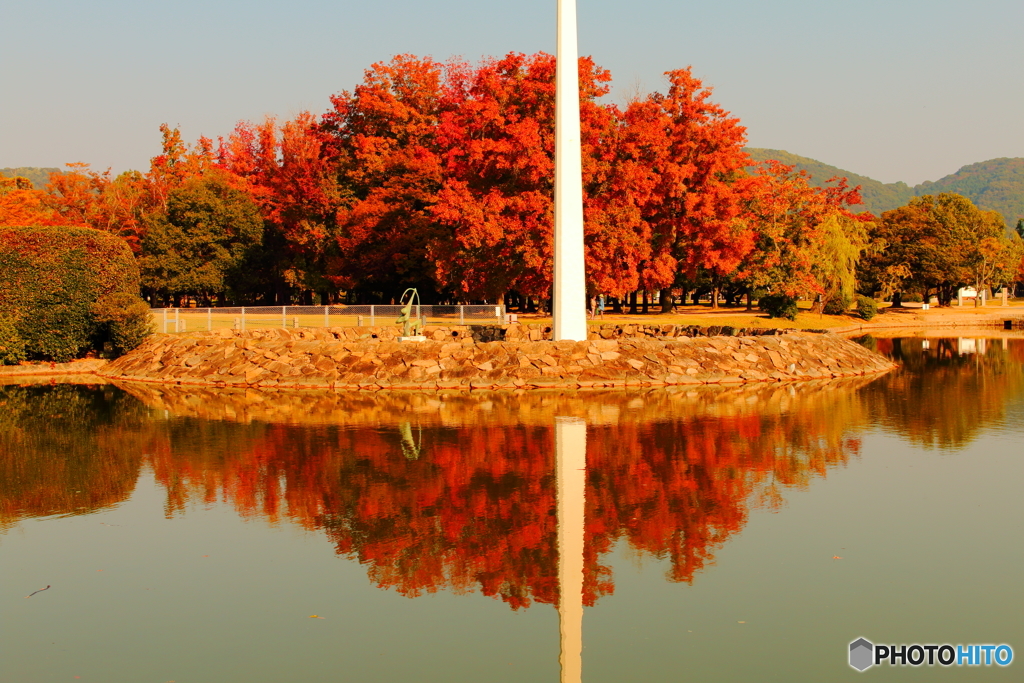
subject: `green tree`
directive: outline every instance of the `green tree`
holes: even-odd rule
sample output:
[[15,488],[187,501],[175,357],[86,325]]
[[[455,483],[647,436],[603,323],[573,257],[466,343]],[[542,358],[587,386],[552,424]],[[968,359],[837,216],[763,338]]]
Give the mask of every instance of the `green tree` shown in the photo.
[[982,211],[967,198],[953,193],[943,193],[936,196],[927,195],[912,199],[906,206],[884,212],[871,237],[877,243],[884,243],[884,248],[873,255],[869,262],[870,279],[893,291],[893,306],[899,306],[904,291],[917,291],[927,297],[935,292],[941,305],[949,305],[959,287],[976,282],[976,267],[981,256],[981,246],[986,237],[1001,238],[1006,230],[1001,215],[993,211]]
[[830,314],[843,314],[850,308],[855,298],[857,265],[866,246],[868,231],[872,224],[838,213],[834,213],[823,220],[819,225],[820,240],[815,246],[816,253],[815,263],[812,270],[822,290],[823,311]]
[[810,185],[807,174],[770,160],[747,182],[744,220],[752,227],[756,238],[756,248],[748,254],[740,269],[737,282],[751,291],[784,295],[793,298],[819,294],[826,303],[845,297],[846,304],[839,304],[844,309],[852,303],[855,268],[865,244],[869,214],[854,216],[847,208],[860,202],[858,190],[849,188],[844,178],[834,178],[829,186],[818,188]]
[[158,294],[176,297],[191,295],[208,301],[217,295],[223,295],[245,277],[244,264],[262,242],[263,223],[257,207],[248,193],[232,185],[226,173],[211,170],[204,175],[188,179],[168,193],[166,210],[153,215],[143,241],[143,253],[140,262],[143,275],[143,285]]

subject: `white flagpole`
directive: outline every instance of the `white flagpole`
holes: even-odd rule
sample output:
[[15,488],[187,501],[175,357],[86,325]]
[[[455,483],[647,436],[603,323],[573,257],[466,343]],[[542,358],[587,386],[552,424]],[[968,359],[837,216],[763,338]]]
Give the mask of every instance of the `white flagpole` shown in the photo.
[[554,340],[587,340],[583,212],[577,33],[575,0],[558,0],[556,83],[556,98],[554,271]]

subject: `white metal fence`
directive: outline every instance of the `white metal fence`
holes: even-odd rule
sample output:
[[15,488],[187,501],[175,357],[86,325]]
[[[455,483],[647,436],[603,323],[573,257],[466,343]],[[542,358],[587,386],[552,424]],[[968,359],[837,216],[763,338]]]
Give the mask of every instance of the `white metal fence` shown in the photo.
[[[248,329],[356,326],[395,326],[403,307],[396,305],[359,305],[333,306],[269,306],[206,308],[173,308],[151,309],[159,332],[209,331],[226,328],[244,330]],[[424,325],[500,324],[506,321],[504,306],[486,305],[413,305],[412,316]]]

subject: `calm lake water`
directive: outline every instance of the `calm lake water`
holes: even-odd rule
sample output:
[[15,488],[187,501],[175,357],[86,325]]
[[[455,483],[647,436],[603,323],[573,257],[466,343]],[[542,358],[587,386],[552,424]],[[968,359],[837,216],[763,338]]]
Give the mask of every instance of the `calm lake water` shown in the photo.
[[570,676],[581,633],[583,682],[639,681],[1024,680],[1024,660],[1002,667],[851,670],[847,644],[861,636],[876,643],[1008,643],[1024,659],[1024,339],[958,339],[866,339],[862,342],[900,361],[902,369],[880,378],[716,389],[460,395],[279,393],[113,385],[0,386],[0,683],[185,683],[559,681],[561,644]]

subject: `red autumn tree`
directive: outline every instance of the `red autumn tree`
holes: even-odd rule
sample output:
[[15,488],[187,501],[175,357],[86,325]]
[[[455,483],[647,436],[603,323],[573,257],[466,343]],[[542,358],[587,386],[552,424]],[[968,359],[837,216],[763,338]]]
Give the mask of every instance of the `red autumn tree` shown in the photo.
[[443,157],[443,185],[431,212],[445,228],[445,234],[432,244],[432,254],[437,263],[439,280],[472,297],[499,300],[514,286],[525,293],[541,295],[547,292],[551,259],[553,168],[551,157],[554,145],[552,136],[554,59],[547,55],[510,54],[499,60],[488,60],[454,84],[451,89],[458,104],[443,113],[438,138]]
[[60,215],[47,205],[45,192],[34,189],[32,182],[24,177],[8,178],[0,175],[0,226],[14,226],[59,225],[64,224],[64,220]]
[[653,241],[651,224],[644,218],[642,208],[651,201],[659,179],[655,158],[665,146],[661,117],[650,117],[653,108],[629,106],[624,113],[609,104],[595,110],[583,132],[584,206],[587,268],[588,281],[593,291],[620,298],[641,287],[641,271],[656,267],[651,260]]
[[89,163],[69,163],[67,172],[51,174],[46,190],[44,203],[68,225],[83,225],[115,234],[125,240],[137,255],[141,250],[141,240],[144,233],[146,216],[154,209],[154,199],[151,185],[142,174],[136,171],[128,171],[112,178],[109,170],[100,173],[89,170]]
[[794,167],[772,160],[758,166],[755,177],[746,186],[744,219],[756,237],[756,249],[749,254],[737,276],[751,289],[766,289],[790,296],[825,293],[827,289],[818,263],[837,236],[832,228],[838,220],[843,235],[859,256],[860,250],[856,245],[863,241],[857,234],[870,215],[855,216],[848,207],[861,203],[859,188],[849,188],[846,178],[833,178],[828,181],[833,184],[822,188],[811,186],[806,171],[795,172]]
[[733,272],[753,246],[752,234],[740,218],[744,185],[740,181],[749,159],[742,149],[745,142],[745,128],[722,107],[710,101],[711,91],[688,68],[667,72],[669,88],[666,94],[656,93],[630,104],[625,115],[627,147],[623,150],[635,164],[651,169],[654,188],[637,196],[643,218],[650,226],[653,253],[641,272],[641,285],[646,289],[665,289],[673,286],[680,275],[693,280],[702,271],[716,281]]
[[293,288],[306,291],[331,289],[327,278],[328,262],[333,250],[332,238],[339,193],[332,161],[328,159],[324,144],[326,139],[317,118],[309,112],[302,112],[279,128],[272,117],[257,125],[241,121],[227,140],[220,143],[216,163],[243,180],[239,187],[249,192],[260,208],[266,224],[264,259],[259,265],[275,291],[267,296],[279,304],[289,301],[288,289]]
[[68,163],[68,171],[61,173],[51,173],[46,189],[46,204],[63,218],[69,225],[94,226],[97,221],[99,212],[99,184],[93,174],[89,172],[89,163]]
[[398,296],[405,286],[417,286],[430,292],[433,288],[434,264],[427,257],[427,248],[435,234],[435,220],[431,210],[442,181],[436,141],[437,126],[443,105],[442,88],[444,67],[431,59],[401,54],[388,63],[377,63],[365,72],[364,82],[351,91],[331,97],[333,108],[322,117],[328,153],[336,164],[340,205],[336,214],[336,232],[334,238],[339,253],[330,273],[338,286],[383,294],[385,299]]
[[[550,290],[553,265],[553,217],[555,57],[542,53],[530,55],[511,53],[500,59],[487,60],[472,72],[461,71],[450,82],[451,105],[443,112],[437,140],[443,157],[443,185],[432,211],[446,231],[432,249],[441,282],[472,297],[501,301],[510,289],[528,296],[546,297]],[[644,173],[619,154],[616,146],[619,134],[618,110],[598,102],[609,90],[610,74],[586,57],[579,59],[580,105],[587,273],[590,290],[621,294],[637,281],[639,266],[649,255],[649,236],[636,207],[637,183],[643,181]]]

